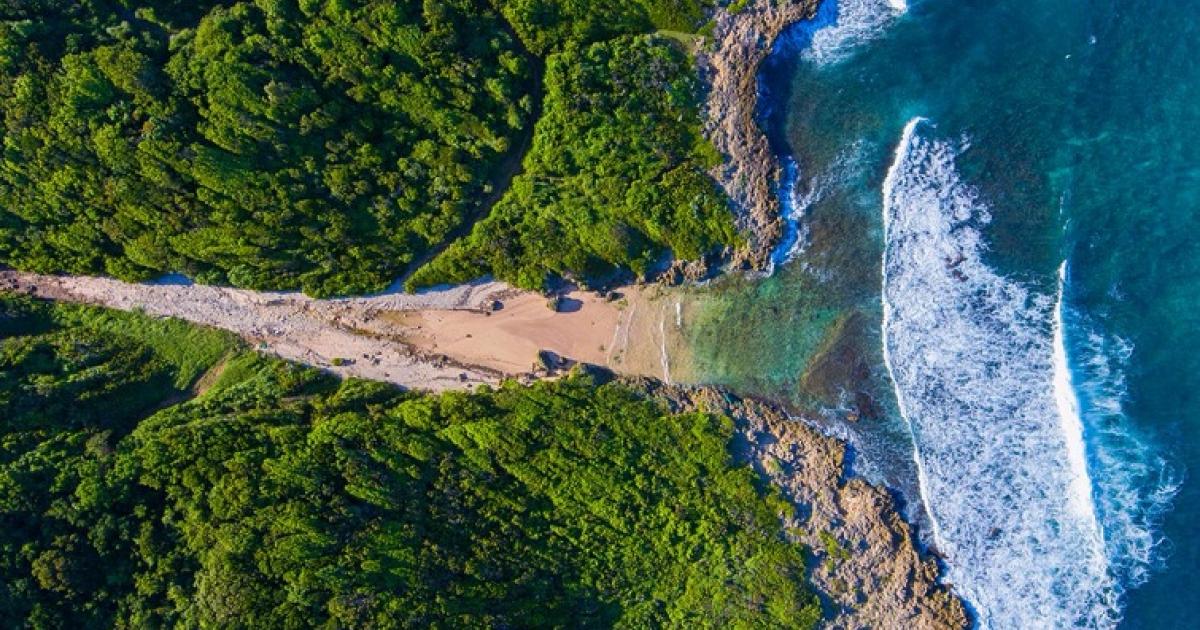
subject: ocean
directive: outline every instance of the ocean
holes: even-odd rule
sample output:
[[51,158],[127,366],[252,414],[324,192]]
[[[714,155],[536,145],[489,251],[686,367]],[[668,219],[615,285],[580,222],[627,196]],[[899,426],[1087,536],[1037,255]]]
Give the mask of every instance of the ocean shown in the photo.
[[704,289],[689,336],[695,372],[705,380],[786,403],[824,419],[854,446],[858,471],[898,489],[926,544],[944,559],[948,576],[983,628],[1189,628],[1200,618],[1200,590],[1190,587],[1191,572],[1200,566],[1200,545],[1191,534],[1200,515],[1200,490],[1188,477],[1200,463],[1200,187],[1200,1],[825,0],[816,19],[797,25],[780,41],[761,77],[762,119],[789,176],[781,188],[790,225],[769,278],[729,278]]

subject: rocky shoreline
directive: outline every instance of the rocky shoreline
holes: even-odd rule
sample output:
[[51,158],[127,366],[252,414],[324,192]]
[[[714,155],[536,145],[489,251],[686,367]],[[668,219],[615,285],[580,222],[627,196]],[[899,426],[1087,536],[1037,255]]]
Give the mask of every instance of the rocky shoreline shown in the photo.
[[767,58],[780,34],[790,26],[815,14],[820,0],[751,0],[739,10],[720,9],[716,13],[711,45],[697,55],[697,64],[708,91],[703,111],[705,135],[727,160],[710,172],[730,198],[738,227],[748,238],[747,246],[732,253],[730,261],[733,268],[762,270],[768,268],[772,249],[782,236],[781,206],[779,196],[782,168],[758,122],[758,75],[761,64]]
[[[824,627],[838,629],[867,628],[954,629],[971,626],[964,605],[939,578],[938,562],[921,554],[909,524],[905,522],[888,490],[846,473],[846,445],[770,405],[757,401],[739,399],[716,388],[666,385],[645,379],[625,379],[628,384],[666,402],[674,410],[721,411],[736,420],[738,431],[735,455],[777,488],[797,508],[783,519],[787,536],[811,549],[809,580],[819,592],[825,613]],[[746,246],[727,255],[731,269],[762,270],[769,268],[772,252],[784,232],[779,193],[783,171],[758,120],[759,69],[786,28],[815,14],[820,0],[751,0],[739,10],[718,9],[711,41],[697,56],[697,65],[708,90],[704,110],[704,134],[727,160],[710,173],[730,198],[738,228],[749,238]]]
[[736,397],[713,387],[668,386],[649,379],[622,379],[626,384],[664,402],[674,411],[704,411],[725,413],[736,421],[735,457],[750,465],[796,507],[793,514],[782,517],[788,537],[810,549],[809,581],[818,591],[825,613],[824,627],[834,629],[875,628],[899,628],[923,630],[968,628],[969,622],[964,605],[948,587],[938,582],[939,568],[935,560],[920,553],[909,525],[905,522],[888,490],[847,474],[845,445],[770,405]]

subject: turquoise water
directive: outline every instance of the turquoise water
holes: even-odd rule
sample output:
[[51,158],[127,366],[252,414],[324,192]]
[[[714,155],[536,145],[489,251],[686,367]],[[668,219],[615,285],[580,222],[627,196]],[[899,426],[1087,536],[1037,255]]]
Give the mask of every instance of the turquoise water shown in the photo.
[[[1189,581],[1200,560],[1193,524],[1200,518],[1200,492],[1186,473],[1200,469],[1200,345],[1194,342],[1200,320],[1200,1],[944,0],[829,0],[815,22],[800,25],[784,40],[762,79],[770,105],[765,114],[777,151],[797,164],[792,199],[797,238],[777,252],[779,267],[765,290],[739,294],[743,300],[767,300],[790,287],[811,297],[782,303],[829,315],[823,322],[855,321],[855,356],[871,367],[854,376],[879,417],[855,427],[866,460],[885,452],[917,463],[915,483],[899,485],[917,496],[924,539],[946,558],[949,574],[984,627],[1072,627],[1187,628],[1200,616],[1200,593]],[[760,362],[781,372],[756,379],[726,373],[725,381],[810,404],[835,387],[789,355]],[[883,468],[903,477],[904,466],[884,463]]]

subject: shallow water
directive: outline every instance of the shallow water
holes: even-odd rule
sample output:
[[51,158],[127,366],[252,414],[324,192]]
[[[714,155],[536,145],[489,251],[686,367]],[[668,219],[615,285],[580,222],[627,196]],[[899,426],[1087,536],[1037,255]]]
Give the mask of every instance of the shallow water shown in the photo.
[[776,252],[777,270],[768,280],[728,279],[698,296],[688,333],[697,376],[823,413],[853,440],[867,473],[902,488],[926,540],[946,556],[950,575],[984,627],[1194,627],[1200,596],[1188,581],[1200,555],[1188,526],[1200,515],[1200,494],[1185,476],[1200,458],[1199,344],[1192,342],[1200,325],[1200,110],[1200,0],[911,1],[829,0],[813,22],[797,26],[782,42],[764,73],[764,119],[777,153],[795,164],[788,207],[796,234]]

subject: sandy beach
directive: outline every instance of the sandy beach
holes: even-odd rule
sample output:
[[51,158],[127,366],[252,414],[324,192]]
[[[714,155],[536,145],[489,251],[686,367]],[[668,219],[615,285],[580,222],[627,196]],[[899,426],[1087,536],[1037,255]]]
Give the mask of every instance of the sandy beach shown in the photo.
[[523,380],[553,376],[542,357],[563,368],[577,362],[601,366],[621,373],[671,380],[667,333],[678,325],[676,309],[657,286],[625,287],[611,297],[575,290],[562,295],[556,310],[547,297],[497,282],[479,282],[412,295],[395,291],[375,296],[321,300],[291,292],[265,292],[194,284],[174,278],[152,283],[128,283],[106,278],[43,275],[0,270],[0,289],[30,294],[41,298],[90,304],[171,317],[234,332],[260,351],[315,366],[341,375],[387,381],[413,390],[467,389],[482,383],[495,384],[508,377]]

